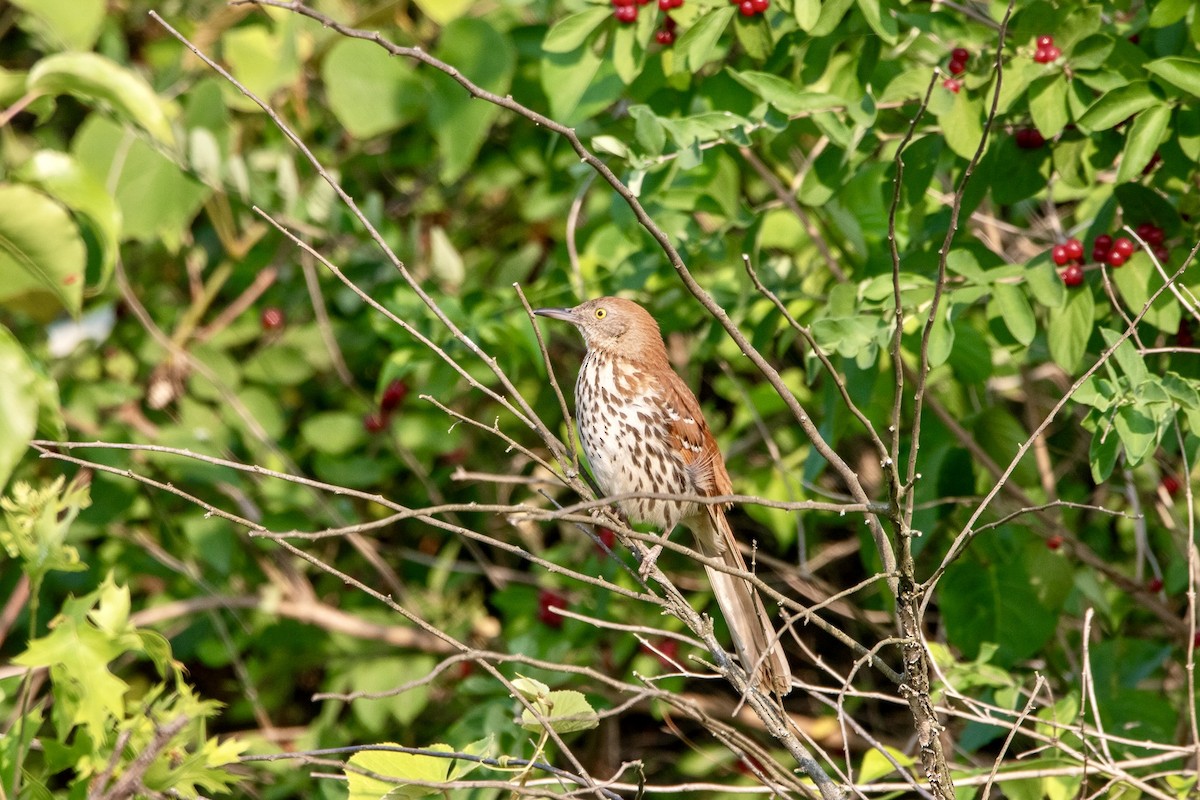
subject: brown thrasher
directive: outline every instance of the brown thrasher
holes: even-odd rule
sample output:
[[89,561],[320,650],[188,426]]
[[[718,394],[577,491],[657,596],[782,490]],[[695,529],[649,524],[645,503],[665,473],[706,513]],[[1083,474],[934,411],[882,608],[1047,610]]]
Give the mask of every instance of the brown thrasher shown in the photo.
[[[658,324],[644,308],[628,300],[604,296],[570,308],[538,308],[534,314],[573,323],[582,333],[588,348],[578,375],[575,392],[577,421],[582,445],[599,488],[609,497],[642,492],[715,497],[732,493],[732,484],[719,449],[693,393],[671,367]],[[755,675],[754,683],[783,695],[790,691],[791,671],[766,609],[750,583],[740,577],[706,566],[707,575],[744,667]],[[631,522],[654,525],[666,536],[680,522],[693,532],[700,552],[744,573],[748,570],[725,514],[728,504],[706,504],[676,500],[632,498],[617,501],[621,511]]]

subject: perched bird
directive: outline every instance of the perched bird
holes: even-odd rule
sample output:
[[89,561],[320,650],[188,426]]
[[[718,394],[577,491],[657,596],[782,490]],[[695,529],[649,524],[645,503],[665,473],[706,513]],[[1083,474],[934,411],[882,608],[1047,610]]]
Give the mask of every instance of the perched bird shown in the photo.
[[[610,497],[638,492],[710,496],[732,494],[732,485],[720,451],[693,393],[671,367],[658,324],[644,308],[628,300],[604,296],[570,308],[542,308],[534,314],[571,323],[581,331],[587,347],[575,388],[576,413],[581,442],[599,488]],[[706,566],[709,580],[745,669],[754,671],[755,684],[783,695],[790,690],[791,671],[764,604],[746,579]],[[629,522],[654,525],[667,535],[680,523],[694,534],[699,552],[743,572],[748,570],[725,514],[727,505],[631,497],[617,502]]]

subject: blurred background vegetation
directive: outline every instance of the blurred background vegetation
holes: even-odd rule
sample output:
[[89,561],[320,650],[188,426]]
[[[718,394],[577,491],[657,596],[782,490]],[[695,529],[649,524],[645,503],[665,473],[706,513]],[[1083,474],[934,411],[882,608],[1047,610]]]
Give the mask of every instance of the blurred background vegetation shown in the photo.
[[[470,647],[541,660],[499,668],[584,693],[595,709],[621,709],[567,740],[589,772],[662,786],[759,785],[794,768],[746,712],[733,721],[749,741],[710,736],[737,698],[711,681],[669,676],[655,685],[691,702],[690,710],[642,697],[548,663],[588,667],[633,687],[706,653],[690,640],[621,631],[552,611],[683,633],[654,607],[547,570],[466,530],[632,589],[627,552],[610,555],[580,528],[470,509],[467,504],[569,505],[579,498],[532,456],[554,463],[544,442],[479,385],[506,395],[493,370],[430,310],[434,306],[487,354],[555,434],[567,428],[515,283],[536,307],[619,293],[647,304],[721,441],[737,492],[782,501],[847,499],[775,392],[690,294],[628,204],[561,139],[501,107],[468,96],[451,77],[287,10],[215,2],[19,0],[0,13],[0,487],[7,482],[0,585],[1,784],[6,797],[111,796],[141,751],[156,754],[140,786],[185,797],[223,792],[260,797],[346,797],[338,762],[235,763],[240,756],[390,742],[418,748],[437,742],[567,766],[558,749],[536,750],[507,688],[469,660],[439,663],[456,649],[344,581],[349,575]],[[1001,4],[860,0],[773,0],[761,15],[715,0],[643,5],[626,25],[608,3],[567,0],[402,0],[372,4],[326,1],[313,9],[446,61],[481,86],[572,127],[630,188],[683,255],[690,271],[774,366],[876,499],[888,499],[878,455],[810,348],[747,276],[742,255],[830,356],[848,394],[878,431],[886,431],[896,390],[889,347],[894,304],[889,229],[897,150],[929,89],[894,202],[907,369],[915,370],[953,206],[962,203],[932,337],[913,526],[919,580],[947,561],[924,618],[961,797],[974,796],[999,754],[1004,797],[1189,796],[1200,751],[1195,718],[1196,557],[1191,492],[1199,402],[1193,270],[1145,306],[1196,244],[1200,142],[1200,13],[1191,2],[1017,2],[999,59],[1005,69],[989,138],[966,191],[955,195],[992,107]],[[795,722],[863,791],[879,793],[917,772],[910,715],[895,686],[832,636],[803,625],[788,646],[804,687],[786,701]],[[733,513],[764,578],[871,649],[895,633],[893,598],[881,581],[834,599],[881,569],[861,515],[744,506]],[[277,124],[148,15],[152,9],[272,107],[351,198],[412,276],[411,285]],[[89,448],[41,459],[31,439],[155,445],[311,478],[357,495],[161,451]],[[1134,335],[1037,437],[1035,430],[1076,379],[1129,327]],[[569,396],[582,346],[564,331],[547,330],[552,365]],[[950,544],[1026,440],[1033,442],[961,551]],[[220,508],[273,533],[343,531],[295,544],[338,575],[213,512]],[[1084,285],[1066,286],[1050,249],[1073,237],[1083,241]],[[1142,236],[1119,270],[1090,257],[1097,236]],[[704,580],[683,555],[666,553],[662,565],[705,608]],[[347,532],[393,513],[375,495],[406,507],[451,509]],[[1000,748],[1032,694],[1037,709],[1009,749]],[[339,268],[345,281],[279,231],[265,214]],[[1041,35],[1053,35],[1060,58],[1036,58]],[[902,402],[906,452],[912,417],[911,385]],[[900,651],[888,644],[879,653],[900,670]]]

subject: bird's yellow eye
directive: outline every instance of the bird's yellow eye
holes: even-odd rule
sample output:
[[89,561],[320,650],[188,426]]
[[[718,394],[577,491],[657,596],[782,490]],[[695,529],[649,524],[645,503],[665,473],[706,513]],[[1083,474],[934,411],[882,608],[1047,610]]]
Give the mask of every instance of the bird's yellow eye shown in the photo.
[[606,318],[607,312],[605,308],[597,308],[595,311],[595,316],[597,320]]

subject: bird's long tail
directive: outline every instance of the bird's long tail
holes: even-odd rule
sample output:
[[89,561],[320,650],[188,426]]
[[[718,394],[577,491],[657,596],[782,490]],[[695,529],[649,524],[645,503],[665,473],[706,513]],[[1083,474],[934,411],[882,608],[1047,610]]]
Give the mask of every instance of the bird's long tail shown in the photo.
[[[747,580],[706,566],[706,571],[719,606],[730,630],[733,642],[745,668],[753,674],[758,685],[766,690],[783,695],[791,690],[791,671],[781,643],[776,635],[774,627],[761,599]],[[715,530],[696,533],[700,552],[707,557],[722,558],[727,566],[743,572],[749,571],[722,510],[712,507],[706,519]]]

